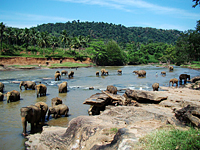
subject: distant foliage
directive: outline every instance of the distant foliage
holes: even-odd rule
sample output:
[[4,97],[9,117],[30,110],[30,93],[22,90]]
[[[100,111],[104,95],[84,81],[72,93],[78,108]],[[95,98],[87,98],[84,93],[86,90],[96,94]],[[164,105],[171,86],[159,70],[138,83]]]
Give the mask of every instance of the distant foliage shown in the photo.
[[169,30],[159,29],[147,27],[146,28],[140,27],[126,27],[120,24],[118,25],[101,22],[81,22],[77,21],[73,20],[75,21],[69,22],[69,21],[65,23],[51,23],[39,25],[36,27],[34,27],[34,29],[41,32],[45,32],[46,31],[51,34],[55,36],[59,36],[63,30],[66,30],[69,35],[72,36],[78,36],[80,35],[85,36],[90,35],[90,37],[97,39],[97,38],[108,39],[112,39],[114,40],[121,45],[124,43],[132,42],[136,42],[147,43],[150,39],[154,42],[162,42],[170,44],[173,44],[178,38],[182,32],[177,30]]

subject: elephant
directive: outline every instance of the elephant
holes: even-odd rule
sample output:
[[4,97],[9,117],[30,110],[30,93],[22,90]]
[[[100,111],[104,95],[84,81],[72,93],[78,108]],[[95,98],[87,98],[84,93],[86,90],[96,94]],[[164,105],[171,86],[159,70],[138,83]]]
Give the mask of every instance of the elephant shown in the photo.
[[8,103],[11,102],[15,101],[20,100],[20,92],[15,90],[11,90],[13,91],[7,92],[6,97],[7,95],[7,101]]
[[51,103],[52,107],[56,106],[57,105],[64,103],[63,102],[60,98],[56,97],[51,99]]
[[112,85],[108,85],[107,87],[107,91],[113,94],[117,94],[117,88],[116,87]]
[[20,90],[22,90],[22,86],[26,87],[25,88],[25,90],[30,89],[35,90],[36,83],[31,81],[21,81],[19,86],[20,88]]
[[159,83],[155,83],[152,85],[153,91],[158,91],[159,85]]
[[171,82],[173,87],[174,83],[176,83],[176,88],[178,85],[178,79],[174,78],[172,79],[170,79],[169,83],[169,87]]
[[118,74],[122,74],[122,70],[120,69],[116,72],[118,72]]
[[40,85],[36,85],[37,92],[37,96],[38,98],[40,94],[41,97],[42,95],[46,96],[46,93],[47,89],[46,85],[42,84],[38,84]]
[[[21,115],[21,119],[23,128],[23,133],[21,133],[25,136],[28,135],[26,130],[27,126],[27,122],[31,124],[31,133],[34,133],[35,126],[36,128],[39,123],[41,119],[41,109],[34,105],[29,105],[31,106],[23,107],[20,109],[21,114],[19,115]],[[35,125],[36,123],[36,127]]]
[[0,101],[3,101],[4,97],[4,94],[0,92]]
[[184,80],[184,84],[186,84],[188,78],[190,81],[190,75],[186,74],[182,74],[179,76],[180,84],[182,84],[182,78]]
[[58,104],[60,105],[57,105],[53,107],[49,107],[48,115],[47,120],[48,118],[48,121],[51,114],[55,115],[53,116],[55,119],[59,117],[57,116],[64,115],[66,116],[64,117],[68,116],[69,109],[67,105],[63,104]]
[[134,70],[136,71],[133,71],[133,73],[138,74],[138,70]]
[[99,71],[96,71],[96,76],[99,76]]
[[61,75],[67,75],[68,73],[68,71],[64,70],[62,70],[61,73]]
[[169,71],[173,71],[174,67],[173,69],[173,66],[169,66]]
[[165,76],[167,74],[165,73],[167,72],[163,71],[162,70],[161,75]]
[[59,89],[59,93],[66,93],[67,91],[67,82],[65,81],[66,82],[62,82],[62,83],[58,85]]
[[38,102],[34,105],[37,106],[39,109],[40,107],[41,113],[41,121],[44,125],[45,119],[45,117],[48,109],[48,105],[44,102]]
[[4,93],[3,92],[4,88],[4,85],[1,81],[0,84],[0,92]]
[[74,76],[74,71],[70,71],[72,72],[68,73],[68,78],[70,78]]
[[146,76],[146,71],[144,70],[139,70],[137,74],[138,74],[138,77],[142,77]]
[[108,71],[104,69],[101,69],[101,76],[108,75]]
[[56,71],[55,73],[60,73],[60,71]]
[[55,75],[55,81],[57,81],[58,79],[58,82],[61,78],[61,74],[59,73],[55,73],[54,77]]

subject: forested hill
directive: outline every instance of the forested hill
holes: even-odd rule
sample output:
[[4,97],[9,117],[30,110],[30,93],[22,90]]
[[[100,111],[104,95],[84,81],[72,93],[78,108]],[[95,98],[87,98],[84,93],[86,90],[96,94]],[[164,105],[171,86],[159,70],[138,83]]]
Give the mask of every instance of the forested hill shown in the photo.
[[62,30],[66,30],[69,36],[76,36],[80,35],[87,36],[89,35],[94,38],[113,39],[119,43],[136,42],[140,42],[145,43],[149,41],[156,42],[162,42],[170,44],[172,44],[176,41],[179,36],[181,32],[182,31],[174,30],[168,30],[152,28],[148,27],[144,28],[140,27],[126,27],[120,24],[118,25],[101,22],[81,22],[78,20],[79,21],[75,21],[63,23],[51,23],[39,25],[36,27],[34,27],[36,30],[44,32],[46,31],[51,34],[55,36],[59,36],[62,31]]

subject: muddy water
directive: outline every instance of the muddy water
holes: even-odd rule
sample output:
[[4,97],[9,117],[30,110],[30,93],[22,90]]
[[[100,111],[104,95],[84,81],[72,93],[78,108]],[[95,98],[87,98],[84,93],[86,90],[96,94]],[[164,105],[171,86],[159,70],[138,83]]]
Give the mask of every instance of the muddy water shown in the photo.
[[[21,95],[21,100],[16,102],[6,103],[6,97],[4,97],[4,102],[0,102],[0,112],[1,116],[0,127],[0,145],[1,149],[19,150],[25,148],[24,143],[26,139],[21,135],[22,131],[22,128],[20,116],[20,108],[26,106],[33,104],[40,101],[46,102],[51,107],[51,98],[58,97],[62,99],[64,104],[68,105],[69,109],[69,117],[64,117],[57,119],[50,118],[50,120],[46,123],[50,126],[61,126],[66,127],[69,121],[74,118],[81,115],[88,115],[87,111],[90,106],[82,104],[85,99],[90,97],[91,95],[106,89],[107,85],[113,85],[120,89],[124,89],[128,88],[133,89],[148,90],[152,90],[151,85],[155,82],[160,83],[160,86],[168,86],[170,78],[178,78],[180,74],[185,73],[190,74],[192,77],[200,75],[200,71],[183,68],[179,67],[174,67],[174,72],[169,72],[167,68],[159,68],[155,66],[125,66],[121,67],[105,67],[105,69],[109,71],[109,76],[101,77],[102,76],[96,77],[95,72],[100,71],[102,67],[97,67],[72,69],[65,69],[69,71],[73,70],[75,74],[73,79],[69,79],[65,76],[62,76],[61,81],[54,81],[54,74],[57,70],[61,71],[63,69],[52,69],[34,70],[12,71],[0,71],[0,82],[4,82],[5,88],[4,93],[13,90],[19,90]],[[19,82],[22,81],[28,81],[26,80],[34,81],[38,84],[40,82],[47,85],[47,96],[37,98],[36,91],[32,90],[24,90],[24,88],[20,91],[19,87]],[[58,84],[64,81],[67,81],[69,86],[68,89],[69,89],[68,93],[58,94]],[[135,70],[142,70],[140,69],[146,70],[147,74],[146,78],[139,78],[131,72]],[[164,77],[160,75],[160,71],[166,71],[167,75]],[[120,68],[123,72],[122,75],[118,75],[116,71]],[[94,90],[89,90],[87,89],[93,85]],[[30,126],[28,123],[28,131],[30,130]],[[159,74],[156,78],[156,71]],[[123,94],[124,90],[123,92],[118,94]]]

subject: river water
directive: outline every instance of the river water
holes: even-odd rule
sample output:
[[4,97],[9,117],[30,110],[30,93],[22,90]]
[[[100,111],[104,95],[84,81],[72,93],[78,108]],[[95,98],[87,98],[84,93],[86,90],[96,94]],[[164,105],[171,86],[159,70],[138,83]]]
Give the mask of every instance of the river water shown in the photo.
[[[102,67],[79,68],[77,69],[66,69],[68,72],[72,70],[75,71],[74,78],[70,79],[66,76],[62,76],[60,81],[54,81],[54,75],[57,70],[61,71],[62,69],[53,69],[31,70],[9,71],[0,71],[0,82],[3,82],[5,86],[4,94],[9,91],[13,90],[20,91],[21,98],[21,100],[16,102],[7,103],[5,96],[4,101],[0,102],[0,112],[1,116],[0,127],[0,148],[3,150],[21,150],[25,149],[24,143],[26,140],[22,135],[22,127],[20,115],[20,108],[26,106],[33,104],[40,101],[46,102],[51,107],[51,98],[58,97],[62,99],[64,104],[66,104],[69,108],[69,117],[63,117],[56,119],[52,118],[46,123],[50,126],[60,126],[67,127],[69,121],[74,118],[81,115],[88,115],[87,111],[90,106],[83,104],[84,100],[88,98],[92,95],[106,89],[107,85],[113,85],[120,89],[124,89],[128,88],[133,89],[148,90],[148,91],[152,90],[152,83],[157,82],[162,86],[169,86],[169,80],[172,78],[178,78],[181,73],[191,74],[191,78],[200,75],[200,71],[184,68],[174,66],[174,72],[169,72],[167,68],[163,68],[149,65],[147,66],[132,66],[110,67],[103,67],[109,71],[109,76],[100,77],[102,76],[96,77],[95,72],[100,71]],[[29,81],[27,80],[34,81],[38,84],[40,82],[47,85],[47,95],[43,97],[39,97],[37,98],[35,90],[24,90],[23,86],[21,92],[19,86],[19,81]],[[64,81],[68,81],[68,93],[58,93],[58,84]],[[135,70],[146,70],[147,74],[145,78],[138,78],[136,74],[131,73]],[[159,73],[162,71],[166,71],[167,75],[164,77]],[[122,70],[122,75],[118,75],[117,72],[118,68]],[[89,90],[90,86],[94,86],[94,90]],[[30,129],[30,125],[28,123],[27,131],[31,130]],[[156,78],[156,71],[159,74]],[[122,95],[124,91],[118,94]]]

